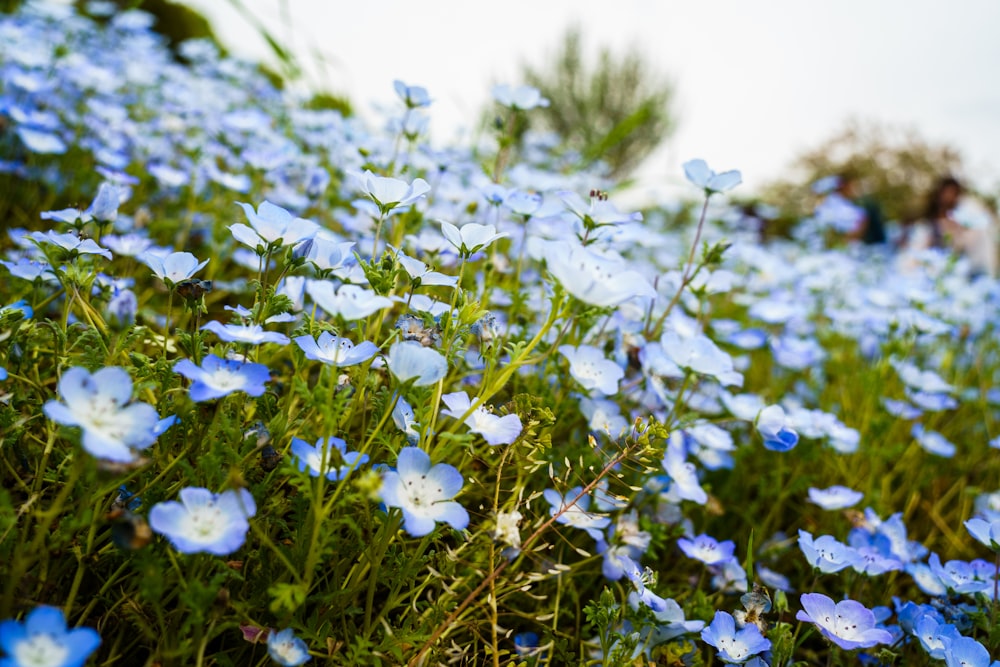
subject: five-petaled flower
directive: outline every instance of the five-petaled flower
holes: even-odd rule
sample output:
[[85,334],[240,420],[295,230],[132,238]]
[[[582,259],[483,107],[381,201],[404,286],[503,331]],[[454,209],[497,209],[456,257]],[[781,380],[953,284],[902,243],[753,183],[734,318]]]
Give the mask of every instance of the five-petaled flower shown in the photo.
[[873,612],[857,601],[847,599],[837,603],[827,596],[815,592],[801,595],[800,600],[804,610],[797,611],[796,619],[816,624],[820,633],[845,650],[860,648],[869,648],[878,644],[892,643],[894,637],[886,630],[875,627],[876,622]]
[[44,414],[50,419],[61,424],[80,427],[83,431],[82,444],[85,450],[97,458],[119,463],[132,463],[135,459],[134,450],[143,450],[155,441],[159,417],[154,406],[141,402],[131,402],[132,381],[127,371],[118,367],[106,367],[92,374],[83,367],[74,367],[65,371],[58,385],[59,394],[66,403],[50,400],[43,407]]
[[249,526],[249,519],[256,514],[256,506],[252,496],[246,489],[228,490],[216,495],[205,488],[187,487],[180,490],[180,502],[168,501],[159,503],[152,508],[149,515],[149,525],[154,531],[167,537],[176,550],[187,554],[205,552],[220,556],[230,554],[238,550],[244,543]]
[[749,623],[737,631],[734,617],[727,612],[716,611],[713,620],[710,625],[704,628],[701,633],[702,640],[717,649],[719,659],[726,663],[737,664],[745,663],[754,656],[771,649],[771,642],[763,637],[758,627]]
[[399,453],[395,470],[384,473],[381,490],[381,499],[386,506],[402,509],[405,530],[411,535],[417,537],[431,533],[438,521],[445,522],[457,530],[466,529],[470,517],[463,506],[452,499],[462,488],[464,481],[456,467],[441,462],[432,466],[429,455],[418,447],[403,447]]
[[251,396],[257,397],[265,392],[265,384],[270,378],[270,372],[266,365],[221,358],[215,355],[209,355],[204,358],[200,367],[187,359],[179,360],[174,366],[173,371],[193,381],[189,391],[190,398],[197,403],[225,396],[236,391],[242,391]]
[[27,614],[23,623],[12,620],[0,621],[0,648],[7,654],[7,658],[0,658],[0,664],[4,667],[80,667],[101,643],[100,635],[94,629],[87,627],[68,629],[62,610],[45,605],[37,607]]
[[324,473],[329,481],[335,481],[343,479],[352,471],[369,460],[369,456],[355,451],[348,453],[346,442],[342,439],[331,436],[327,438],[319,438],[313,446],[298,438],[293,438],[291,442],[291,453],[297,459],[299,470],[303,472],[308,469],[310,476],[317,477]]
[[267,640],[268,654],[279,664],[285,667],[295,667],[303,664],[312,659],[308,652],[308,647],[302,639],[296,637],[292,628],[287,628],[279,632],[269,632]]

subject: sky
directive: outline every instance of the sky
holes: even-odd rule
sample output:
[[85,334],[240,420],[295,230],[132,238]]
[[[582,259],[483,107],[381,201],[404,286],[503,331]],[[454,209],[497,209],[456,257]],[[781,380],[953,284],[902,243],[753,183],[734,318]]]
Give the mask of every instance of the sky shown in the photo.
[[1000,3],[996,0],[655,0],[507,0],[499,4],[454,0],[351,2],[339,0],[186,0],[209,17],[220,39],[236,54],[266,61],[268,51],[264,41],[235,7],[241,3],[300,57],[312,86],[348,96],[360,116],[376,120],[375,108],[394,104],[393,79],[427,87],[433,100],[431,133],[437,143],[469,138],[494,83],[517,84],[522,63],[540,64],[554,54],[568,25],[581,27],[585,46],[622,52],[635,47],[676,87],[677,133],[640,169],[638,187],[652,195],[683,182],[681,163],[699,156],[717,170],[741,169],[747,191],[787,173],[795,156],[833,135],[852,119],[914,130],[930,141],[950,144],[963,154],[968,181],[982,189],[1000,190]]

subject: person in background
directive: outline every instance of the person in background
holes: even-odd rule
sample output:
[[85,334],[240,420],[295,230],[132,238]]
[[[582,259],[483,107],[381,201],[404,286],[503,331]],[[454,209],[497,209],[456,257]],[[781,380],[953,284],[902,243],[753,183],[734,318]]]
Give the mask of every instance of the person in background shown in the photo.
[[821,226],[831,228],[851,240],[859,240],[868,245],[878,245],[886,243],[886,235],[881,208],[876,200],[869,196],[860,196],[859,191],[858,180],[853,173],[846,171],[838,175],[822,178],[813,185],[814,192],[826,195],[816,208],[815,216]]
[[997,237],[997,222],[995,216],[984,203],[974,197],[967,195],[960,181],[949,175],[940,179],[928,197],[922,220],[909,226],[904,241],[907,250],[920,250],[928,248],[950,248],[968,259],[973,275],[998,275]]

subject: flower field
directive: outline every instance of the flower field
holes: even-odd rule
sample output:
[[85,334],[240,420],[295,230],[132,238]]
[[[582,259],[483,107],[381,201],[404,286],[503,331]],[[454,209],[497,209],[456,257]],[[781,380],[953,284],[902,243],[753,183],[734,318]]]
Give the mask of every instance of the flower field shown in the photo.
[[425,135],[434,92],[396,81],[396,105],[376,128],[280,90],[252,64],[223,56],[207,41],[185,41],[174,55],[140,10],[86,18],[69,6],[35,3],[0,18],[0,541],[0,665],[720,665],[999,665],[1000,463],[1000,288],[993,278],[974,276],[965,260],[934,250],[900,255],[799,234],[762,244],[729,202],[742,176],[695,158],[683,165],[691,199],[675,206],[629,210],[599,171],[573,172],[547,136],[514,137],[517,118],[547,103],[533,87],[496,86],[495,131],[466,146],[434,146]]

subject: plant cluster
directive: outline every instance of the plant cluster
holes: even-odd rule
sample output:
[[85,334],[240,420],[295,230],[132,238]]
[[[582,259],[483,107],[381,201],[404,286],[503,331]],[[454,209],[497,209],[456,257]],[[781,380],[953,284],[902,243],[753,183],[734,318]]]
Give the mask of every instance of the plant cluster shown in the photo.
[[190,65],[177,65],[143,12],[114,10],[100,26],[64,5],[38,2],[0,20],[0,166],[9,206],[0,277],[0,665],[481,665],[937,664],[987,666],[1000,647],[997,564],[1000,559],[998,284],[935,250],[903,258],[779,242],[765,247],[733,225],[727,198],[742,176],[693,160],[684,165],[701,210],[688,229],[670,231],[667,211],[621,211],[594,173],[573,171],[549,145],[527,145],[514,156],[509,128],[547,102],[534,87],[499,86],[496,153],[433,146],[423,137],[432,96],[422,87],[395,82],[399,109],[377,130],[277,91],[255,69],[195,40],[178,47]]

